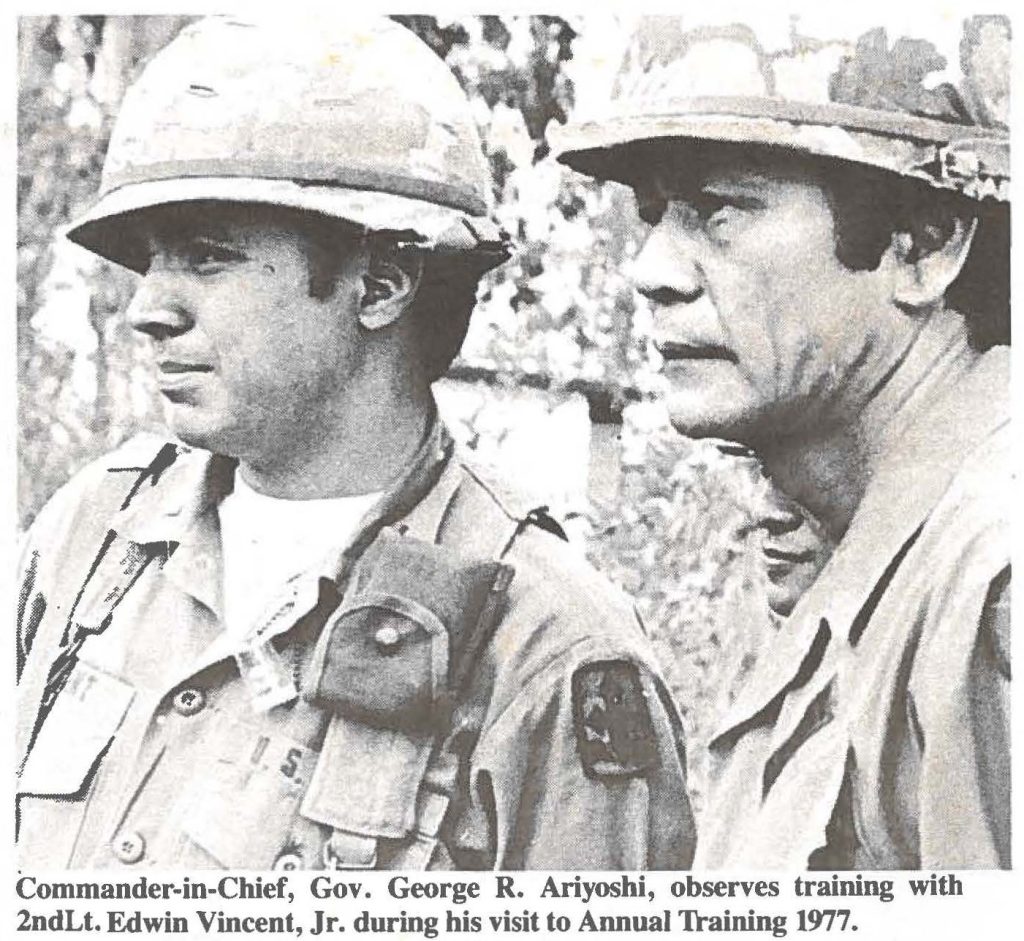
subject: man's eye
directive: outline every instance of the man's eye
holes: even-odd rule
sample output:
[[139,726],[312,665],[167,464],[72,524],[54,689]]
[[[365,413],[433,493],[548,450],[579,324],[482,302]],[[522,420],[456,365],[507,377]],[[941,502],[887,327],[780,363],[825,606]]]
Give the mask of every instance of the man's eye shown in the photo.
[[735,222],[745,216],[755,214],[764,208],[764,203],[756,197],[743,194],[721,194],[713,192],[700,192],[692,201],[693,209],[706,228],[717,229]]
[[694,199],[693,206],[698,216],[703,222],[715,225],[722,224],[734,215],[737,206],[734,202],[723,197],[712,194],[701,194]]
[[199,243],[189,247],[185,254],[185,260],[189,268],[200,271],[216,270],[224,266],[244,260],[244,255],[237,251],[225,246],[205,243]]

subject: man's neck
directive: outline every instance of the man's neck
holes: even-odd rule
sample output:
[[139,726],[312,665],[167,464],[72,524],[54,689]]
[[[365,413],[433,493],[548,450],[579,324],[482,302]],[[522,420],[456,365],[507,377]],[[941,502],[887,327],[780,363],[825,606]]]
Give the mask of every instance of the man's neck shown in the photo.
[[943,309],[930,315],[886,377],[850,419],[820,431],[787,439],[779,438],[767,441],[758,449],[767,470],[779,489],[813,513],[834,540],[842,538],[881,460],[897,445],[903,432],[952,381],[969,369],[977,357],[968,344],[966,329],[960,314]]
[[429,389],[419,394],[393,389],[380,389],[361,398],[357,408],[341,408],[324,423],[316,423],[321,432],[297,442],[272,459],[240,458],[239,471],[252,489],[265,495],[291,499],[308,499],[353,496],[384,490],[406,471],[435,419],[435,409]]

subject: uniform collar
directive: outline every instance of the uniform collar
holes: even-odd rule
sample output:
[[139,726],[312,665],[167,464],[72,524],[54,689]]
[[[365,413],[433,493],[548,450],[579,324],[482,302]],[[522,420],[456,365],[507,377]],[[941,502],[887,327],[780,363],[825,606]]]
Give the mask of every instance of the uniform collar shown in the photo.
[[[157,475],[144,475],[131,501],[115,515],[110,528],[121,537],[141,545],[155,547],[171,558],[164,566],[164,574],[214,612],[220,611],[221,574],[219,525],[216,509],[221,500],[232,491],[237,462],[233,458],[180,446],[175,460]],[[382,497],[360,523],[355,536],[340,547],[329,577],[341,578],[351,562],[359,557],[383,526],[399,524],[416,507],[416,533],[429,539],[438,528],[450,495],[443,492],[446,479],[455,487],[452,475],[443,475],[454,448],[449,432],[435,416],[407,468],[386,488]]]
[[929,516],[967,456],[1009,420],[1009,348],[999,346],[982,355],[955,380],[913,404],[909,414],[888,437],[871,480],[845,534],[819,576],[767,646],[713,738],[735,737],[737,727],[752,721],[800,681],[797,674],[813,652],[824,625],[833,642],[847,648],[855,619],[888,569]]
[[[178,444],[175,461],[159,474],[145,479],[128,505],[116,514],[111,527],[122,536],[141,544],[187,542],[197,520],[220,503],[233,490],[237,459]],[[434,417],[423,440],[404,471],[384,488],[384,496],[375,509],[375,515],[389,518],[404,515],[415,503],[411,495],[422,496],[436,478],[439,466],[450,456],[453,447],[450,435],[442,423]]]

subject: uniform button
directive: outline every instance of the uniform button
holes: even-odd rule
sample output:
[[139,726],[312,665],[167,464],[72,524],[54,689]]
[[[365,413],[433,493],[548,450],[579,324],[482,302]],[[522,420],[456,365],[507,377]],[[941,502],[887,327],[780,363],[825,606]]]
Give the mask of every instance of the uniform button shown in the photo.
[[292,852],[280,855],[275,861],[273,865],[274,870],[292,871],[302,869],[303,865],[302,855]]
[[375,642],[379,650],[383,653],[389,653],[394,651],[400,642],[401,636],[398,630],[392,626],[385,626],[377,630],[374,637]]
[[112,846],[114,854],[122,863],[131,864],[139,862],[145,854],[145,838],[136,831],[127,831],[117,835],[114,840]]
[[201,690],[193,688],[184,688],[177,693],[174,698],[174,708],[180,715],[187,716],[193,716],[199,712],[204,708],[206,701],[204,693]]

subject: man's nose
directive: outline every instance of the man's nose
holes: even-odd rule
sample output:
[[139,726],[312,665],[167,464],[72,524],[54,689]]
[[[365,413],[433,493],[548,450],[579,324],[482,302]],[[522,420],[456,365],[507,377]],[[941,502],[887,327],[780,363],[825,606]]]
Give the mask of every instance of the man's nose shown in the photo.
[[669,306],[682,303],[691,303],[699,299],[704,292],[703,278],[696,256],[697,247],[692,236],[677,225],[673,225],[663,219],[652,231],[632,266],[632,275],[635,289],[657,306]]
[[187,332],[195,324],[180,282],[182,275],[178,272],[152,267],[143,277],[127,309],[126,315],[130,328],[155,340],[164,340]]

